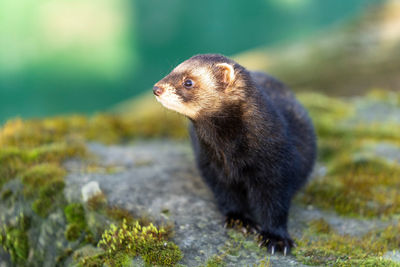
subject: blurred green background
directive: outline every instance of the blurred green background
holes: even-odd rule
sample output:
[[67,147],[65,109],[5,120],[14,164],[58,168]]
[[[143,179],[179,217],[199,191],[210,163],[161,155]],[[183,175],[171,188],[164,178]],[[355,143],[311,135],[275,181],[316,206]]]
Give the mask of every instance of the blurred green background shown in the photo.
[[78,0],[0,0],[0,125],[6,120],[17,116],[25,118],[70,113],[88,113],[107,108],[123,100],[136,96],[152,87],[153,84],[170,71],[172,67],[190,56],[200,53],[221,53],[227,55],[232,55],[262,46],[278,46],[282,44],[295,42],[309,37],[352,19],[378,0],[269,0],[240,1],[216,0]]

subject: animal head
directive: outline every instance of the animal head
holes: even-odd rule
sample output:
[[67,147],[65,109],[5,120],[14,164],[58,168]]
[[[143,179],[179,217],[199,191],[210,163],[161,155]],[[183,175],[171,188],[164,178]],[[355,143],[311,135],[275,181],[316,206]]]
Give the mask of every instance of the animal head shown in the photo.
[[239,78],[245,74],[245,69],[233,61],[221,55],[215,54],[205,54],[194,56],[180,64],[171,71],[172,72],[155,84],[153,91],[156,98],[161,104],[167,108],[182,114],[194,120],[201,114],[211,114],[219,111],[224,104],[242,100],[244,97],[244,80]]

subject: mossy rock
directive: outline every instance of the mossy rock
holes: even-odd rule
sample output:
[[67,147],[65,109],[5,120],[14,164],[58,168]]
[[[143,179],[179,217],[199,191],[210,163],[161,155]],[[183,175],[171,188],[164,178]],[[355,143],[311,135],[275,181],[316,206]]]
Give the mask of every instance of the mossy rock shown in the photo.
[[[193,252],[186,247],[183,239],[200,231],[205,234],[195,239],[212,245],[213,249],[203,251],[199,263],[204,264],[208,256],[210,266],[237,261],[249,263],[260,262],[266,254],[257,248],[254,240],[226,234],[220,225],[219,213],[212,207],[213,200],[194,169],[193,158],[182,151],[189,151],[189,146],[179,141],[170,145],[167,140],[157,141],[144,148],[154,157],[151,164],[135,165],[127,160],[120,163],[122,172],[84,172],[88,179],[98,179],[110,194],[118,194],[120,189],[111,178],[121,178],[124,187],[132,182],[130,190],[139,196],[143,191],[152,192],[133,201],[124,201],[128,204],[139,203],[145,207],[159,208],[161,218],[176,220],[178,225],[189,229],[177,229],[176,243],[171,243],[171,231],[165,226],[163,236],[155,240],[143,233],[143,227],[150,227],[150,220],[137,215],[135,210],[114,206],[115,200],[129,194],[113,196],[114,203],[107,200],[105,194],[82,204],[79,199],[71,200],[64,197],[68,179],[76,185],[82,181],[82,172],[71,169],[67,178],[63,160],[74,158],[83,164],[94,164],[96,151],[90,144],[88,148],[86,142],[95,140],[108,143],[123,142],[124,159],[140,148],[140,141],[132,151],[126,142],[149,138],[173,138],[180,140],[187,138],[186,122],[184,118],[173,113],[166,113],[158,103],[149,98],[140,105],[128,103],[129,108],[125,114],[120,110],[110,114],[98,114],[91,117],[70,116],[28,121],[17,120],[7,123],[0,131],[0,173],[4,178],[0,183],[7,184],[12,178],[20,181],[22,188],[21,192],[12,187],[12,195],[25,200],[24,207],[32,216],[37,228],[56,213],[60,213],[57,223],[61,226],[62,241],[55,242],[71,245],[69,252],[59,256],[60,264],[71,259],[70,254],[81,246],[88,244],[97,244],[101,238],[100,234],[113,222],[116,226],[115,232],[123,227],[124,219],[133,233],[135,228],[144,241],[128,243],[137,247],[133,250],[118,237],[125,246],[113,248],[107,239],[99,255],[77,258],[93,265],[107,263],[124,264],[134,257],[141,257],[147,264],[176,265],[185,253],[184,263],[193,263]],[[399,133],[392,130],[397,123],[385,121],[369,123],[359,119],[356,106],[361,101],[391,101],[389,96],[375,92],[364,98],[350,99],[333,98],[314,93],[299,94],[299,98],[308,109],[316,127],[319,139],[319,164],[326,167],[326,175],[312,179],[299,198],[301,203],[336,212],[346,217],[355,217],[381,219],[391,222],[400,211],[399,184],[396,178],[400,175],[398,168],[384,158],[372,154],[364,155],[365,148],[384,142],[397,145]],[[327,222],[320,220],[311,222],[297,238],[300,247],[294,252],[298,262],[317,264],[347,265],[396,264],[380,257],[399,245],[399,230],[396,222],[361,237],[340,234]],[[7,230],[10,234],[6,245],[15,262],[27,260],[26,250],[32,249],[30,242],[34,234],[6,219]],[[154,177],[154,166],[160,169],[165,168],[159,177]],[[5,199],[11,194],[7,185],[2,192]],[[149,232],[155,237],[158,233],[152,228]],[[138,175],[124,177],[131,171]],[[185,217],[178,208],[185,207]],[[200,212],[192,215],[191,211],[198,208]],[[185,205],[202,201],[202,205]],[[287,259],[277,258],[282,265]],[[131,226],[137,222],[141,229]],[[146,170],[152,174],[144,178]],[[164,144],[169,152],[162,151]],[[248,259],[243,251],[251,255]],[[80,187],[76,191],[80,197]],[[157,231],[163,228],[157,225]],[[217,248],[223,249],[219,254]]]

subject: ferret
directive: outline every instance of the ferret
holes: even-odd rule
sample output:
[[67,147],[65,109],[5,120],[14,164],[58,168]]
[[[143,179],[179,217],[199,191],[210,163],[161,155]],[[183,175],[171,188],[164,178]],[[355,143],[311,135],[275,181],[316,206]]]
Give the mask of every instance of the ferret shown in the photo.
[[249,229],[256,229],[260,237],[260,245],[267,247],[269,252],[281,251],[286,255],[295,244],[288,233],[287,228],[288,214],[292,197],[305,183],[313,168],[316,156],[316,137],[312,122],[306,110],[295,98],[293,94],[283,83],[265,73],[249,71],[234,61],[218,54],[203,54],[194,56],[174,68],[171,73],[155,84],[153,92],[157,100],[165,107],[182,114],[191,121],[189,130],[196,161],[200,174],[213,193],[219,208],[225,217],[228,225],[238,221]]

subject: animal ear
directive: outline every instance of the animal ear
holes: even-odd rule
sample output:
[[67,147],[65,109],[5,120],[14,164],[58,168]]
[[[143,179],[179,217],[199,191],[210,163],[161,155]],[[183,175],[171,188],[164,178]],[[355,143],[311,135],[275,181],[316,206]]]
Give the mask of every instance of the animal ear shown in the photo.
[[227,86],[232,83],[235,77],[234,69],[233,66],[227,63],[220,63],[216,65],[220,70],[222,74],[221,77],[222,80],[220,81],[222,82]]

